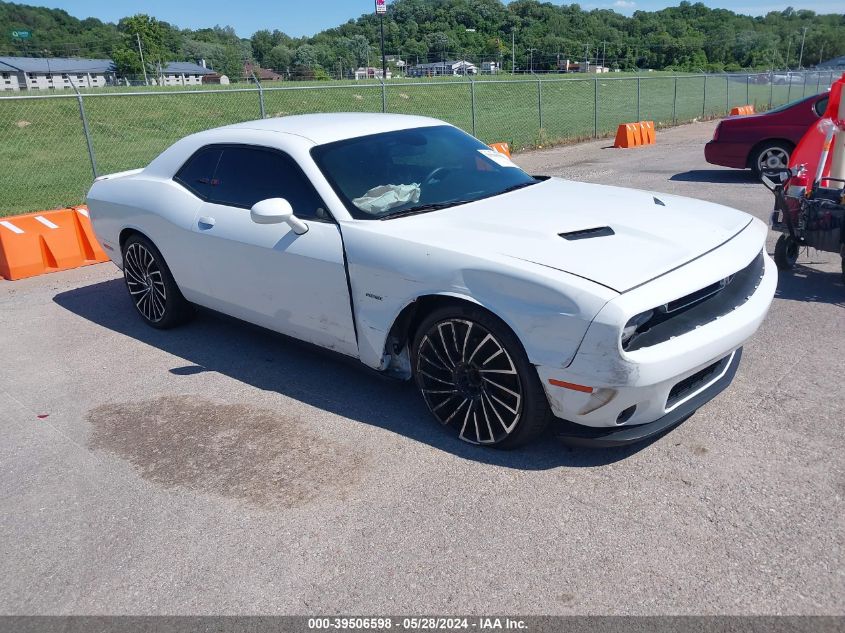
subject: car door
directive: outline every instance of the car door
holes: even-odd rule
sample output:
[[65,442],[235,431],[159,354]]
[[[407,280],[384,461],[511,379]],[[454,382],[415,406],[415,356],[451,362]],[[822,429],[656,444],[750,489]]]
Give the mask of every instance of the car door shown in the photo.
[[[347,281],[343,247],[339,228],[326,211],[324,204],[303,172],[291,157],[278,150],[254,146],[219,145],[210,148],[221,153],[205,199],[198,213],[194,229],[202,238],[199,260],[210,292],[209,307],[291,336],[354,356],[358,353]],[[285,198],[291,205],[295,214],[307,224],[308,231],[298,236],[287,223],[257,224],[251,220],[250,209],[256,202],[269,198]]]

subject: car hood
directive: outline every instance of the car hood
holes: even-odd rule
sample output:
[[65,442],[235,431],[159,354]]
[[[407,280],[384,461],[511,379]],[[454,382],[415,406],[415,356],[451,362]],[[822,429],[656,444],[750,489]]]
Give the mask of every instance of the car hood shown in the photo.
[[718,247],[742,231],[753,220],[749,215],[731,208],[694,199],[630,189],[574,182],[553,178],[523,189],[459,206],[418,215],[378,222],[380,232],[442,248],[488,257],[514,258],[582,277],[619,292],[624,292],[675,269]]

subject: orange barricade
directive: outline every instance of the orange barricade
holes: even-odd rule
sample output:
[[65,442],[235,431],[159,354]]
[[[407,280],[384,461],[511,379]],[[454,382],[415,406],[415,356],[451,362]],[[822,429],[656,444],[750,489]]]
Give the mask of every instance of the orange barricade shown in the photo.
[[617,131],[613,147],[626,148],[655,143],[655,130],[653,121],[643,121],[636,123],[627,123],[619,125]]
[[620,124],[618,127],[614,143],[614,147],[621,148],[625,148],[634,147],[638,145],[639,136],[638,132],[638,127],[633,124]]
[[755,114],[755,105],[745,105],[741,106],[733,107],[730,112],[730,116],[747,115]]
[[640,123],[642,134],[643,144],[655,144],[655,129],[653,121],[641,121]]
[[96,241],[86,207],[78,207],[0,218],[0,275],[10,281],[106,261],[109,259]]
[[508,143],[504,142],[499,142],[497,143],[493,143],[489,145],[489,147],[500,153],[505,155],[511,158],[511,153],[510,148]]

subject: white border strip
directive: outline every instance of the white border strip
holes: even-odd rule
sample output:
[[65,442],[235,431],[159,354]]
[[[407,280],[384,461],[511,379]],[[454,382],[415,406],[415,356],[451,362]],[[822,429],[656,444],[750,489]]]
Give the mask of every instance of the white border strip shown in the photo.
[[10,230],[14,233],[23,235],[24,231],[15,225],[8,221],[0,221],[0,225],[1,225]]
[[80,213],[86,217],[90,217],[87,209],[79,208],[75,209]]
[[47,219],[41,216],[35,216],[36,220],[45,226],[51,229],[59,229],[58,225]]

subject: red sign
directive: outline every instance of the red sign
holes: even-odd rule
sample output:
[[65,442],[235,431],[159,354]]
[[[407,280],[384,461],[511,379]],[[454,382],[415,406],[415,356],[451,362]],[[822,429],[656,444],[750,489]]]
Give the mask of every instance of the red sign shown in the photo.
[[386,13],[386,0],[375,0],[376,13],[378,14],[382,14]]

